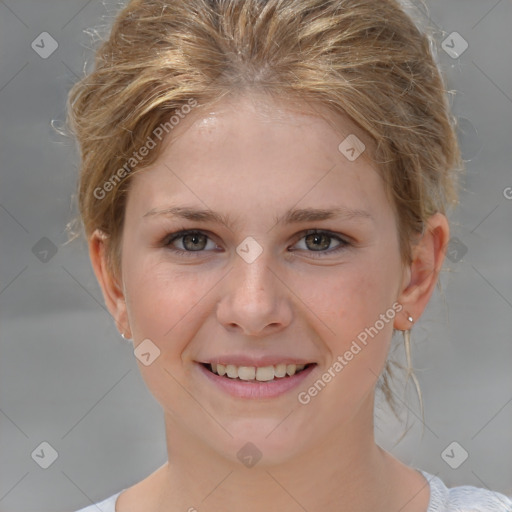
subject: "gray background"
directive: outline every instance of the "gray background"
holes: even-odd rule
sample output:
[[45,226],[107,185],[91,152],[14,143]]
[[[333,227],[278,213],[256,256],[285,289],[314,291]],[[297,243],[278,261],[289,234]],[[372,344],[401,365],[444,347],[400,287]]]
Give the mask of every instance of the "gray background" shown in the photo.
[[[0,216],[1,236],[0,283],[0,512],[71,511],[106,497],[141,480],[166,461],[163,417],[159,406],[146,389],[138,371],[130,344],[121,339],[105,307],[89,262],[84,240],[66,245],[65,225],[76,214],[71,199],[77,179],[77,154],[72,142],[56,134],[49,122],[65,120],[65,96],[91,58],[91,41],[83,29],[109,25],[117,4],[95,0],[0,0],[0,181]],[[437,55],[449,88],[457,92],[451,99],[454,114],[461,119],[460,137],[467,168],[460,208],[452,215],[451,254],[442,277],[443,293],[436,292],[426,313],[413,329],[413,356],[425,403],[425,431],[414,395],[409,393],[402,414],[412,427],[406,437],[396,445],[404,427],[384,409],[378,409],[377,437],[381,444],[407,463],[438,475],[449,485],[470,484],[512,494],[512,342],[512,181],[511,164],[512,122],[512,2],[508,0],[428,0],[431,25],[436,29]],[[442,48],[442,42],[456,30],[470,45],[459,58],[451,58]],[[43,469],[31,455],[46,440],[59,455],[49,469]],[[46,31],[59,43],[55,52],[43,59],[30,45]],[[467,451],[469,457],[455,470],[440,455],[455,440],[458,444],[450,453],[452,465]],[[49,38],[39,52],[51,50]]]

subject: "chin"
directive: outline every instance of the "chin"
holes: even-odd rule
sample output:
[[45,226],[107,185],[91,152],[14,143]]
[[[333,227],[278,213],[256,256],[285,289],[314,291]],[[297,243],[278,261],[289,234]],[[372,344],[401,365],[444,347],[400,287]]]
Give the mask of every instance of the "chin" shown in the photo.
[[304,439],[290,435],[289,430],[281,426],[276,427],[279,423],[274,420],[270,421],[267,419],[259,421],[253,419],[249,425],[228,428],[233,437],[229,439],[229,445],[223,451],[223,455],[231,461],[237,464],[242,464],[249,468],[256,467],[261,469],[281,465],[287,463],[300,454],[304,449]]

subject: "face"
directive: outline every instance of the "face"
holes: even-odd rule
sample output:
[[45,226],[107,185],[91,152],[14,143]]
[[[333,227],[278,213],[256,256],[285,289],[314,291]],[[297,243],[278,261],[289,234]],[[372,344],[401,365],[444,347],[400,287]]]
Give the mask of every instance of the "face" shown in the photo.
[[134,176],[127,203],[122,245],[122,300],[118,301],[117,317],[144,357],[138,363],[146,384],[164,409],[168,430],[234,461],[239,448],[250,440],[273,464],[307,452],[336,435],[340,428],[365,429],[372,418],[374,387],[386,359],[394,324],[403,313],[397,302],[406,277],[401,263],[396,219],[381,177],[365,153],[352,162],[337,147],[351,133],[371,147],[369,139],[346,120],[335,116],[330,123],[313,113],[299,113],[286,103],[274,104],[245,97],[222,102],[210,113],[192,113],[174,129],[172,141],[153,165]]

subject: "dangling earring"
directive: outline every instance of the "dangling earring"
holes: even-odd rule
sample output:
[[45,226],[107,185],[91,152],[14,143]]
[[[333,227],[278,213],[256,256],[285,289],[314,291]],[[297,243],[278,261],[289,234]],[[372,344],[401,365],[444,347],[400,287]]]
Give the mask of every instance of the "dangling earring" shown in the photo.
[[[411,348],[410,332],[410,328],[403,331],[403,334],[405,347],[407,362],[409,369],[413,368],[412,367]],[[407,319],[410,323],[414,323],[413,317],[409,315]]]
[[[424,424],[424,410],[422,396],[418,380],[414,373],[412,365],[411,348],[411,339],[410,328],[403,331],[402,330],[403,334],[405,349],[407,364],[408,368],[407,369],[406,383],[409,378],[412,378],[419,399],[422,417]],[[413,317],[409,315],[407,319],[411,323],[415,322],[414,321]]]

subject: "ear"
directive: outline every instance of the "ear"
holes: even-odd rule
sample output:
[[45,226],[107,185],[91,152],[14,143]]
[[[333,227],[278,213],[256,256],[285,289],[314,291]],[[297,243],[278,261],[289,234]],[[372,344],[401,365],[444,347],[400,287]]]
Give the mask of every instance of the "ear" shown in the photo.
[[93,269],[102,291],[105,303],[116,324],[116,326],[120,333],[125,335],[126,338],[132,338],[132,334],[129,325],[126,304],[123,290],[112,273],[108,265],[107,254],[107,250],[108,236],[100,230],[98,228],[91,236],[88,243],[89,249],[89,254]]
[[399,330],[408,330],[412,324],[408,319],[410,315],[415,323],[420,317],[425,309],[437,283],[440,271],[442,267],[449,241],[449,225],[445,216],[441,213],[436,213],[429,218],[426,225],[425,231],[412,248],[412,261],[406,269],[400,293],[397,300],[403,307],[403,313],[395,318],[394,327]]

